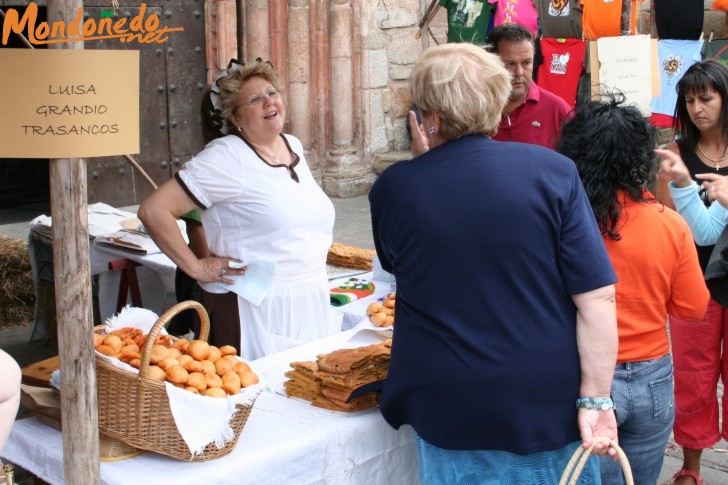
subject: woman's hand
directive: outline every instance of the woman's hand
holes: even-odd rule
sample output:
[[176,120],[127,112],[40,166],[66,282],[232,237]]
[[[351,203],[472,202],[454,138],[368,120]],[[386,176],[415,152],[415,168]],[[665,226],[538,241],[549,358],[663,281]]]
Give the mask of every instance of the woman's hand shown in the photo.
[[237,276],[242,275],[246,272],[246,267],[235,268],[230,266],[230,262],[237,263],[243,262],[235,258],[211,256],[205,258],[199,259],[197,264],[192,272],[189,276],[198,281],[205,282],[219,282],[227,284],[233,284],[234,280],[229,279],[230,276]]
[[[582,408],[578,412],[578,424],[583,444],[583,448],[587,449],[591,446],[593,438],[597,437],[601,437],[613,440],[617,440],[617,426],[615,414],[613,410],[604,411],[590,410]],[[614,460],[618,459],[617,453],[615,449],[610,447],[610,444],[606,442],[600,442],[595,444],[593,451],[594,454],[611,456]]]
[[728,177],[713,173],[705,173],[703,174],[696,174],[696,178],[703,180],[703,187],[707,190],[710,201],[717,200],[723,207],[728,207]]
[[687,187],[692,183],[692,179],[688,170],[680,155],[670,150],[654,149],[655,153],[664,158],[660,165],[659,176],[674,183],[679,187]]
[[412,140],[411,147],[411,152],[413,157],[416,157],[425,153],[431,149],[430,141],[422,126],[418,122],[416,113],[411,109],[409,112],[409,121]]

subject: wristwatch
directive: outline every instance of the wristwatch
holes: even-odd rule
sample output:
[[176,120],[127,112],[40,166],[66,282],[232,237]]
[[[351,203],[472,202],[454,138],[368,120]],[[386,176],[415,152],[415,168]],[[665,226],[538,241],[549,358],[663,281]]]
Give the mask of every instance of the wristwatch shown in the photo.
[[584,408],[590,410],[605,411],[610,410],[614,410],[615,408],[613,400],[609,397],[603,398],[598,398],[584,397],[576,400],[576,408]]

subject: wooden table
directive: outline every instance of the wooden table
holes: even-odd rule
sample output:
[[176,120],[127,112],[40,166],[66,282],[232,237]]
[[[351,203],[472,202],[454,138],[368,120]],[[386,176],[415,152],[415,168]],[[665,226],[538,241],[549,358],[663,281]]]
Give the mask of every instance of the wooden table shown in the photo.
[[56,356],[31,364],[21,369],[22,375],[22,383],[32,386],[45,387],[50,387],[50,380],[52,372],[60,367],[59,356]]

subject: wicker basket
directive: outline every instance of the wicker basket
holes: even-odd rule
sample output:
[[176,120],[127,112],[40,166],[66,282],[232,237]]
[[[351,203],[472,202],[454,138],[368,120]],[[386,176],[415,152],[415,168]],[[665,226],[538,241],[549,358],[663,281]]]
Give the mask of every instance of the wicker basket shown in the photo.
[[172,307],[159,318],[150,331],[141,350],[141,361],[138,374],[113,366],[97,356],[96,363],[99,428],[101,432],[136,448],[151,451],[184,461],[204,461],[225,456],[233,450],[252,409],[252,405],[239,405],[230,425],[234,432],[234,438],[221,448],[217,448],[214,442],[208,444],[201,455],[192,455],[178,430],[171,412],[164,383],[153,379],[147,376],[152,345],[160,331],[175,315],[187,309],[195,309],[199,314],[201,326],[200,339],[207,340],[209,329],[209,318],[204,308],[199,303],[192,301],[184,301]]

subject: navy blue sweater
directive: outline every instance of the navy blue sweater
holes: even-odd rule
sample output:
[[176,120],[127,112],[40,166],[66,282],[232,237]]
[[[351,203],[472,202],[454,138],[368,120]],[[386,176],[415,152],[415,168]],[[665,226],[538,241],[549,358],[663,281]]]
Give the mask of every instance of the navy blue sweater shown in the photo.
[[575,405],[580,385],[580,367],[576,341],[576,310],[570,296],[612,284],[617,280],[573,161],[550,150],[534,145],[498,142],[481,136],[467,136],[440,146],[415,159],[396,163],[381,174],[369,194],[375,245],[383,268],[395,275],[397,283],[397,311],[389,375],[382,394],[381,413],[394,428],[409,423],[423,439],[440,448],[502,450],[522,454],[558,449],[579,438]]

